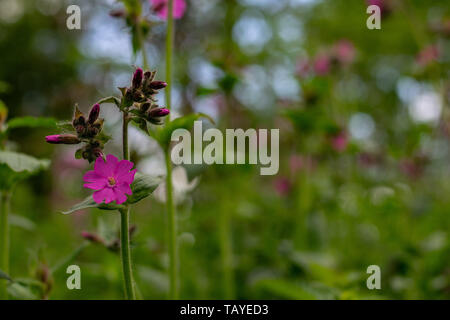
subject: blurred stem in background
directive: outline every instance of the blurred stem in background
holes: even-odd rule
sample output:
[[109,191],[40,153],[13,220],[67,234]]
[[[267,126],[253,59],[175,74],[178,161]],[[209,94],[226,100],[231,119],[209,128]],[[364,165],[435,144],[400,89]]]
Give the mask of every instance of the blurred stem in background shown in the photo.
[[145,70],[149,70],[149,65],[146,51],[145,44],[145,40],[142,31],[141,21],[141,17],[139,17],[136,23],[137,23],[137,30],[139,42],[139,44],[141,51],[143,62],[144,71]]
[[[4,272],[9,276],[9,225],[8,218],[10,202],[10,194],[7,192],[1,192],[0,215],[0,270]],[[4,300],[8,298],[7,289],[8,282],[2,279],[0,282],[0,300]]]
[[[167,217],[167,227],[169,250],[169,270],[170,284],[169,299],[178,299],[179,295],[178,280],[178,262],[176,214],[173,196],[172,183],[172,165],[170,157],[170,147],[167,147],[165,151],[166,166],[167,170],[166,179]],[[174,36],[173,9],[173,0],[168,0],[168,17],[166,43],[166,79],[167,85],[165,95],[166,105],[168,109],[171,109],[172,70],[172,60]],[[170,121],[169,114],[167,121],[168,123]]]
[[227,204],[224,206],[220,212],[219,221],[219,227],[221,258],[222,262],[223,278],[224,298],[228,300],[234,299],[234,282],[233,265],[232,252],[231,229],[231,218],[230,211]]
[[[126,299],[131,300],[136,300],[135,288],[134,283],[132,271],[131,252],[130,248],[129,225],[129,218],[130,210],[128,205],[126,209],[120,210],[121,220],[121,231],[120,235],[121,241],[121,258],[122,264],[125,294]],[[128,126],[129,120],[128,115],[125,111],[123,117],[123,156],[124,160],[129,160],[128,137]]]

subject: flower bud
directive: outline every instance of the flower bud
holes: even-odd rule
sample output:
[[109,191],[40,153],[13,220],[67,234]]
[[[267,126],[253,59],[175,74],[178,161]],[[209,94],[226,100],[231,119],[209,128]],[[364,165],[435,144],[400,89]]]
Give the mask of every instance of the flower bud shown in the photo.
[[3,105],[1,101],[0,102],[0,129],[2,126],[6,121],[8,114],[8,109]]
[[75,108],[75,112],[73,120],[73,126],[75,127],[79,125],[83,125],[84,126],[86,122],[86,120],[83,113],[79,110],[77,106]]
[[163,81],[152,81],[150,84],[150,88],[155,90],[159,90],[165,88],[167,85],[167,83]]
[[84,230],[81,234],[82,237],[87,240],[94,243],[104,244],[104,241],[99,235],[95,234],[85,231]]
[[165,108],[152,108],[148,113],[148,117],[151,118],[156,118],[163,117],[167,116],[170,112],[169,109]]
[[140,110],[144,113],[148,110],[150,109],[151,105],[151,103],[149,102],[144,102],[146,103],[142,103],[140,106]]
[[95,104],[90,111],[88,121],[88,123],[93,124],[98,118],[100,111],[100,106],[99,104]]
[[125,16],[125,11],[121,9],[114,9],[116,10],[111,10],[109,13],[110,16],[112,17],[119,18]]
[[132,81],[132,87],[135,88],[139,88],[141,86],[143,77],[143,70],[141,68],[137,68],[135,72],[134,73]]
[[62,134],[60,135],[54,135],[46,136],[46,142],[52,144],[77,144],[81,142],[77,136],[72,134]]

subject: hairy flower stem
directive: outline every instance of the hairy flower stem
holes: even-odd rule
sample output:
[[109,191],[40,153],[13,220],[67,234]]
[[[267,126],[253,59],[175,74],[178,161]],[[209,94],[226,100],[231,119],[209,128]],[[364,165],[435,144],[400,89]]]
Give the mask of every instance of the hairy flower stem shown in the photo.
[[170,299],[174,300],[179,298],[178,281],[178,257],[177,234],[177,225],[175,208],[173,196],[172,175],[172,171],[170,155],[170,151],[166,149],[165,155],[167,171],[166,184],[167,213],[167,220],[169,252],[170,263],[169,268],[170,287],[169,296]]
[[[166,184],[167,214],[167,229],[169,248],[169,256],[170,260],[169,267],[170,289],[169,294],[170,299],[174,300],[179,298],[178,275],[178,260],[177,237],[177,224],[175,206],[173,197],[172,174],[172,165],[170,155],[170,149],[168,146],[165,151],[166,169],[167,167]],[[167,86],[165,92],[166,105],[169,110],[171,107],[172,71],[172,60],[174,36],[173,9],[173,0],[168,0],[168,18],[166,42],[166,78]],[[170,121],[170,113],[167,120]]]
[[[0,214],[0,270],[4,272],[9,276],[9,224],[8,219],[10,200],[10,194],[6,192],[1,193]],[[4,300],[8,298],[7,289],[7,281],[1,278],[0,283],[0,300]]]
[[[136,300],[135,288],[134,283],[132,271],[131,252],[130,247],[129,224],[129,220],[130,210],[128,206],[126,208],[120,210],[121,220],[121,229],[120,233],[121,245],[120,249],[121,251],[121,256],[125,294],[126,299],[131,300]],[[127,113],[124,113],[123,118],[123,156],[124,160],[129,160],[128,137],[128,127],[129,119]]]

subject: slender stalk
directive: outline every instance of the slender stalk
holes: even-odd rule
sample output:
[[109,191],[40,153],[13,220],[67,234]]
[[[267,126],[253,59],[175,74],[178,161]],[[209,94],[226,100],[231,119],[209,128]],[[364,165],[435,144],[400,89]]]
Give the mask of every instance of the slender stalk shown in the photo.
[[[174,300],[179,298],[178,273],[178,259],[176,214],[173,196],[172,175],[172,165],[170,155],[170,149],[168,146],[165,151],[166,169],[167,167],[166,184],[167,214],[167,230],[169,249],[169,256],[170,260],[169,267],[170,289],[169,294],[169,298]],[[168,0],[168,18],[166,42],[166,79],[167,85],[165,92],[166,107],[170,109],[171,105],[172,75],[172,63],[174,34],[173,11],[173,0]],[[167,120],[170,121],[170,113]]]
[[144,36],[143,36],[140,18],[139,18],[137,22],[135,23],[138,25],[136,25],[139,42],[139,44],[141,51],[143,62],[143,66],[145,70],[149,70],[149,65],[146,51],[145,42]]
[[[166,104],[167,108],[171,109],[171,101],[172,79],[172,63],[173,49],[174,35],[173,12],[173,0],[168,0],[168,22],[167,26],[166,45],[166,78],[167,86],[165,89],[165,94]],[[170,120],[170,113],[167,118]]]
[[169,257],[170,261],[169,270],[170,285],[169,298],[175,300],[179,298],[178,275],[178,256],[177,233],[177,225],[175,208],[173,196],[172,175],[172,168],[171,163],[170,154],[169,150],[166,150],[165,155],[167,171],[166,184],[167,213],[167,230],[169,249]]
[[233,262],[232,254],[231,231],[231,220],[230,213],[228,208],[222,208],[219,219],[219,237],[221,252],[222,267],[223,273],[223,279],[224,298],[228,300],[234,299],[234,285]]
[[[126,207],[128,208],[120,210],[121,220],[120,238],[121,240],[121,256],[123,275],[125,294],[126,299],[131,300],[136,300],[135,288],[134,283],[132,271],[131,252],[130,248],[129,225],[129,220],[130,210],[128,206]],[[128,127],[129,119],[127,113],[124,113],[123,118],[123,156],[124,160],[129,160],[128,139]]]
[[[9,224],[8,219],[10,200],[10,194],[6,192],[1,193],[0,216],[0,269],[4,272],[9,275]],[[8,298],[7,289],[7,280],[0,280],[0,300],[5,300]]]

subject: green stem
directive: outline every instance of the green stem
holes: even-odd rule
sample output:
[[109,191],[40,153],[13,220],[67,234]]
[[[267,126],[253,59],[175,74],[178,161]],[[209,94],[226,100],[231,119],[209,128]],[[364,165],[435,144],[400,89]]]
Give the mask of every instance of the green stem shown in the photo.
[[[167,230],[169,249],[169,256],[170,260],[169,265],[169,271],[170,285],[169,298],[174,300],[179,298],[178,277],[178,262],[176,214],[173,196],[172,175],[172,165],[170,155],[170,149],[168,146],[165,151],[166,169],[167,167],[166,184],[167,212]],[[167,85],[165,92],[166,107],[170,110],[171,106],[172,74],[172,63],[174,34],[173,11],[173,0],[168,0],[168,18],[166,42],[166,79]],[[167,118],[168,123],[170,120],[170,113]]]
[[142,33],[142,28],[140,18],[139,18],[137,22],[137,27],[136,25],[139,42],[139,44],[141,51],[143,61],[143,65],[145,70],[149,70],[149,65],[148,63],[146,50],[145,45],[145,41],[144,37]]
[[[168,22],[167,26],[166,47],[166,80],[167,86],[165,89],[165,94],[166,104],[167,108],[171,109],[171,101],[172,79],[172,63],[173,49],[174,35],[173,12],[173,0],[168,0]],[[167,121],[171,120],[170,119],[170,113],[167,117]]]
[[222,208],[219,219],[219,228],[221,255],[222,264],[223,272],[223,284],[225,299],[229,300],[234,299],[234,284],[233,265],[232,254],[231,231],[231,221],[230,213],[228,208]]
[[129,218],[130,208],[125,208],[127,209],[120,210],[121,220],[121,230],[120,234],[121,238],[121,257],[123,273],[124,284],[125,290],[125,295],[126,299],[131,300],[136,300],[135,287],[133,281],[132,268],[131,255],[129,233]]
[[[9,275],[9,224],[8,219],[10,200],[10,194],[6,192],[1,193],[0,216],[0,269],[4,272]],[[0,283],[0,300],[5,300],[8,298],[7,289],[7,281],[3,279]]]
[[[132,271],[131,252],[130,248],[129,225],[129,220],[130,210],[128,206],[126,207],[128,208],[120,210],[121,220],[121,230],[120,234],[121,244],[121,256],[123,275],[125,294],[126,299],[131,300],[136,300],[135,288],[133,278]],[[124,160],[129,160],[128,139],[128,125],[129,121],[128,116],[126,112],[124,112],[123,119],[123,156]]]
[[166,165],[167,169],[166,184],[167,214],[167,224],[168,232],[167,230],[169,249],[169,257],[170,261],[169,266],[169,272],[170,284],[169,299],[175,300],[179,298],[178,279],[178,256],[177,233],[177,225],[175,208],[173,196],[172,175],[172,168],[170,156],[170,152],[168,149],[165,153]]

